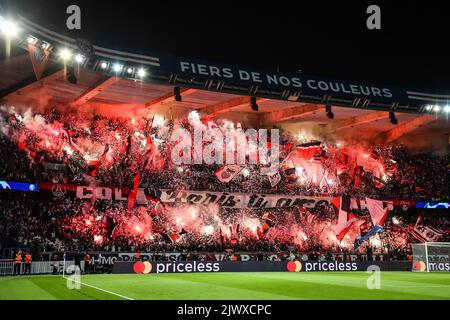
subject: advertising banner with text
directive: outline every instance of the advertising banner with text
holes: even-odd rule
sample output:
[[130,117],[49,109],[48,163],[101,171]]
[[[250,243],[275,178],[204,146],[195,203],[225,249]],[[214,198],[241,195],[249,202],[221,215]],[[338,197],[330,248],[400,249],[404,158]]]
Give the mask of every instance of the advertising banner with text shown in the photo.
[[236,262],[226,261],[214,262],[198,261],[176,262],[163,262],[138,261],[134,262],[115,262],[112,273],[121,274],[180,273],[207,273],[230,272],[331,272],[342,272],[367,271],[369,267],[376,266],[382,271],[410,271],[412,266],[412,262],[404,261],[388,262],[372,261],[362,262],[364,261],[350,262],[328,261],[248,261],[245,262],[241,261]]

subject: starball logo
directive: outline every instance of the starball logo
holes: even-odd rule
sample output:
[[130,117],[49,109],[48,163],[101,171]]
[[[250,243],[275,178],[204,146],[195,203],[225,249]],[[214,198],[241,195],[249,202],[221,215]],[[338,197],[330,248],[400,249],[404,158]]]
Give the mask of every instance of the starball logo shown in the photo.
[[136,262],[133,266],[133,271],[137,274],[148,274],[152,272],[157,274],[162,273],[181,273],[204,272],[220,272],[220,263],[200,262],[195,261],[183,263],[156,263],[158,262],[151,263],[147,261],[145,262]]

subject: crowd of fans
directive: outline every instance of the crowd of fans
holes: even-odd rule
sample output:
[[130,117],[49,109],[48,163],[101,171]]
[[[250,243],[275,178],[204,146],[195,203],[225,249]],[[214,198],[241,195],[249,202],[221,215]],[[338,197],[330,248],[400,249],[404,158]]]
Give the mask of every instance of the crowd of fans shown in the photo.
[[[450,192],[450,171],[448,155],[420,154],[410,154],[406,148],[400,145],[378,145],[366,148],[367,155],[375,156],[376,160],[387,170],[381,177],[363,166],[356,176],[352,167],[339,173],[337,182],[331,186],[312,182],[292,181],[287,171],[280,170],[281,181],[273,187],[268,178],[259,174],[259,165],[248,165],[246,169],[247,175],[240,174],[228,183],[222,183],[213,174],[222,167],[218,165],[190,165],[176,166],[171,163],[169,139],[170,133],[174,126],[189,127],[188,120],[176,120],[180,123],[163,119],[159,124],[153,119],[128,120],[95,116],[88,120],[81,120],[73,115],[61,115],[55,112],[32,116],[2,115],[3,134],[0,134],[0,155],[2,159],[0,166],[0,177],[5,180],[14,181],[52,181],[58,183],[83,183],[92,178],[100,184],[114,186],[130,186],[138,172],[142,173],[140,183],[155,188],[168,189],[175,188],[189,190],[206,190],[222,192],[247,192],[316,195],[329,194],[334,195],[367,196],[380,199],[391,199],[394,194],[397,199],[417,200],[421,199],[446,201]],[[300,144],[291,134],[283,132],[280,141],[283,146],[291,145],[291,149]],[[327,147],[335,146],[322,144],[321,152],[327,158]],[[142,170],[145,156],[151,153],[151,160],[146,162],[146,170]],[[281,152],[282,156],[286,156],[289,152]]]
[[[169,234],[172,230],[167,227],[167,218],[163,212],[152,216],[151,225],[142,224],[142,230],[134,230],[135,224],[128,226],[129,221],[143,221],[140,213],[148,210],[125,210],[126,204],[97,200],[96,204],[87,206],[81,199],[66,199],[59,202],[49,200],[38,194],[9,193],[2,191],[0,201],[0,234],[4,237],[10,237],[16,239],[29,249],[36,258],[42,252],[70,251],[93,252],[143,252],[166,253],[170,252],[189,253],[219,252],[284,253],[286,258],[292,253],[299,257],[306,256],[316,259],[329,259],[341,254],[365,254],[369,247],[373,254],[388,256],[392,259],[405,259],[411,252],[410,243],[418,242],[410,233],[415,227],[420,214],[420,224],[437,228],[445,234],[439,241],[449,241],[450,220],[443,210],[435,213],[420,211],[412,208],[405,211],[397,206],[389,215],[384,226],[384,232],[374,239],[364,242],[359,248],[355,248],[352,239],[352,234],[341,242],[336,239],[331,227],[336,223],[336,215],[333,209],[326,206],[311,209],[297,208],[264,210],[276,217],[273,227],[261,238],[252,226],[243,224],[242,215],[250,213],[232,209],[220,210],[220,218],[229,223],[215,227],[210,233],[204,233],[194,226],[187,226],[177,231],[184,230],[176,241],[167,241],[163,234]],[[233,242],[228,229],[234,222],[240,222],[237,241]],[[352,210],[352,214],[365,221],[371,220],[367,210]],[[262,212],[252,212],[248,218],[256,224],[263,224]],[[200,216],[203,220],[208,219]]]
[[[231,181],[223,184],[214,174],[221,167],[217,165],[190,165],[176,166],[171,163],[168,145],[168,132],[176,125],[188,128],[188,119],[181,120],[178,124],[172,121],[151,119],[128,120],[96,116],[88,120],[52,112],[44,115],[22,116],[16,114],[2,115],[0,138],[0,180],[11,181],[67,183],[79,184],[92,182],[112,186],[132,186],[137,173],[141,173],[139,184],[156,189],[201,190],[224,192],[236,192],[367,197],[385,200],[392,199],[446,201],[450,193],[449,155],[411,154],[401,145],[376,145],[367,149],[367,154],[374,157],[388,173],[381,178],[369,170],[359,169],[357,176],[348,170],[338,174],[338,183],[332,187],[309,183],[291,182],[290,173],[280,171],[281,181],[273,186],[266,176],[261,176],[257,165],[246,166],[246,174],[239,174]],[[191,231],[188,226],[174,230],[165,217],[168,207],[145,207],[129,210],[126,203],[102,201],[87,204],[81,200],[69,198],[56,200],[44,194],[25,194],[0,191],[0,236],[16,239],[35,252],[52,251],[108,251],[191,252],[222,252],[227,250],[251,252],[306,252],[318,256],[342,252],[360,252],[371,246],[381,253],[401,257],[405,256],[413,239],[409,233],[415,225],[418,213],[400,215],[400,222],[394,224],[388,219],[385,231],[377,244],[366,243],[355,249],[352,242],[339,242],[331,237],[323,238],[336,222],[336,212],[330,207],[319,207],[311,210],[295,208],[269,210],[278,220],[263,238],[253,227],[243,225],[242,216],[263,222],[261,211],[246,211],[221,208],[218,214],[225,223],[209,232]],[[427,223],[448,231],[449,219],[443,216],[432,218],[427,214]],[[230,242],[228,225],[240,224],[238,241]],[[83,145],[92,150],[98,149],[96,158],[81,151]],[[282,133],[282,146],[295,142],[289,135]],[[167,241],[167,236],[175,232],[182,233],[178,241]],[[362,219],[368,220],[368,211],[362,210],[352,212]],[[129,221],[137,222],[146,230],[135,230],[128,225]],[[323,143],[322,154],[326,156],[327,145]],[[151,152],[151,160],[143,160]],[[298,230],[292,230],[293,225],[298,226]],[[309,221],[305,216],[313,217]]]

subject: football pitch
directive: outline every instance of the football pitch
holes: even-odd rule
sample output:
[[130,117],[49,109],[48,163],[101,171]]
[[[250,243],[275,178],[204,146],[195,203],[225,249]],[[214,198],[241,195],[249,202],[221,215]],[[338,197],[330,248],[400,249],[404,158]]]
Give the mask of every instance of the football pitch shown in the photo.
[[346,299],[356,300],[363,299],[397,300],[410,299],[418,300],[429,299],[450,299],[450,273],[381,272],[381,289],[371,290],[367,289],[367,281],[370,275],[364,272],[341,273],[337,272],[297,273],[279,273],[210,273],[172,274],[122,275],[82,275],[80,280],[82,284],[80,289],[69,290],[66,284],[67,280],[60,276],[32,276],[0,277],[0,300],[146,300],[274,300],[303,299],[329,299],[333,300]]

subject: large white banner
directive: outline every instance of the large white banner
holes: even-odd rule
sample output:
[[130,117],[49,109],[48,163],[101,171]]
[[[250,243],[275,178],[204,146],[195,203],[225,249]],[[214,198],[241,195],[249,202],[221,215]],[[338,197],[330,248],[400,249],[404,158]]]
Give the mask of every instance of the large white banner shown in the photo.
[[[318,197],[296,196],[258,194],[213,192],[201,191],[183,191],[161,190],[161,203],[174,203],[199,204],[205,205],[214,204],[218,204],[222,207],[235,208],[239,209],[246,208],[280,208],[298,206],[313,208],[318,205],[328,205],[331,201],[332,197]],[[76,190],[77,197],[83,199],[92,199],[93,197],[97,199],[123,201],[127,201],[127,197],[122,194],[121,188],[114,188],[78,186]],[[146,204],[147,200],[145,194],[144,189],[139,189],[137,194],[136,201],[139,204]]]
[[[241,209],[247,208],[252,209],[277,208],[299,207],[314,208],[318,206],[325,206],[330,204],[333,198],[328,196],[323,196],[317,197],[298,195],[265,194],[255,193],[229,193],[223,192],[191,191],[185,190],[181,191],[169,190],[148,190],[147,194],[160,194],[160,199],[162,203],[173,204],[178,203],[204,205],[217,204],[223,207]],[[42,189],[51,190],[53,194],[56,198],[64,197],[68,191],[75,191],[77,198],[89,200],[98,199],[98,200],[127,201],[128,197],[128,190],[124,188],[63,185],[41,184]],[[137,191],[136,204],[146,204],[151,200],[147,200],[145,189],[141,188]],[[365,200],[351,199],[350,209],[367,208]],[[391,211],[393,207],[392,202],[387,202],[387,209]]]

